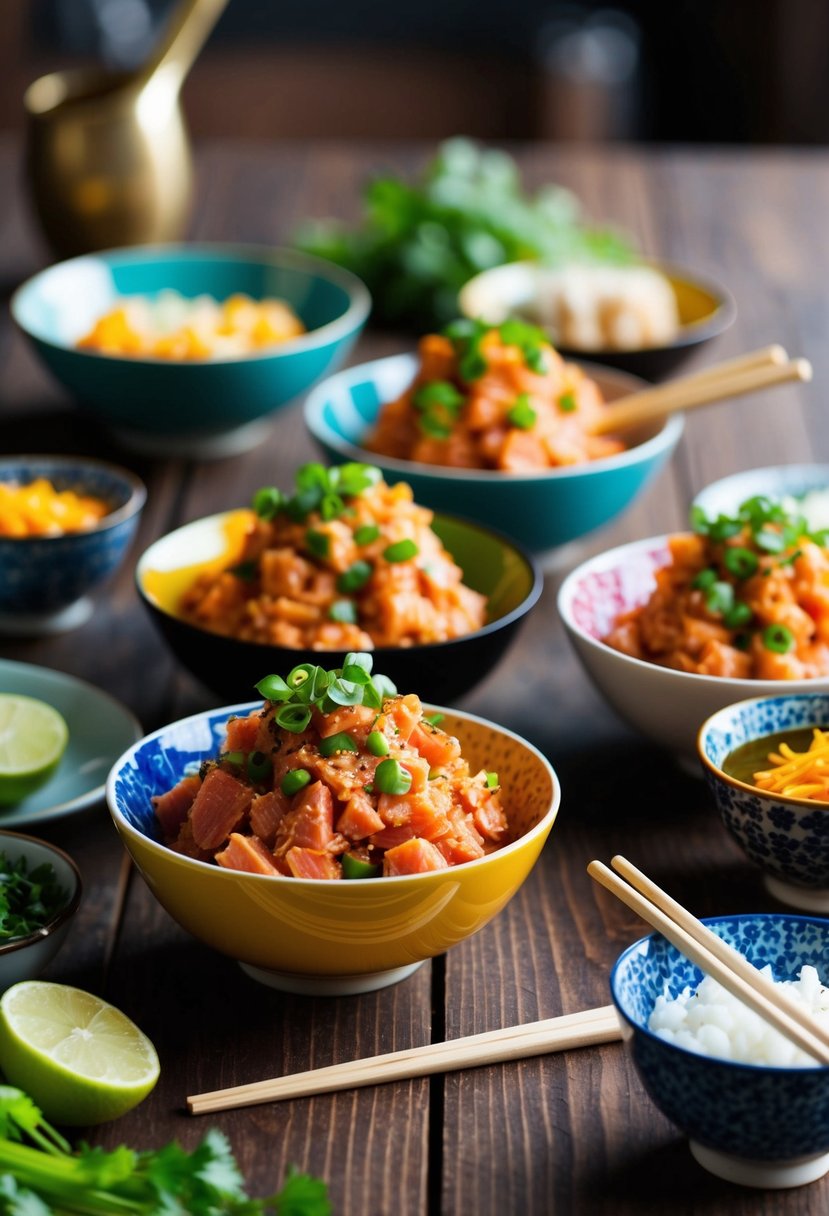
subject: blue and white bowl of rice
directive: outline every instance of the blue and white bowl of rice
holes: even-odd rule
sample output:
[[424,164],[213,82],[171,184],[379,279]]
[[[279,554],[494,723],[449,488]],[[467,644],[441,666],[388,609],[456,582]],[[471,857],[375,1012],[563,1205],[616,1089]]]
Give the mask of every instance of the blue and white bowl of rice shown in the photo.
[[[815,1064],[706,977],[659,934],[653,934],[625,949],[613,968],[609,986],[634,1063],[648,1094],[663,1114],[688,1136],[692,1155],[708,1171],[735,1184],[764,1188],[789,1188],[813,1182],[829,1171],[829,1066]],[[801,1000],[829,1027],[829,920],[788,914],[746,914],[709,918],[703,922],[761,969],[769,965],[774,982],[789,981],[790,995]]]

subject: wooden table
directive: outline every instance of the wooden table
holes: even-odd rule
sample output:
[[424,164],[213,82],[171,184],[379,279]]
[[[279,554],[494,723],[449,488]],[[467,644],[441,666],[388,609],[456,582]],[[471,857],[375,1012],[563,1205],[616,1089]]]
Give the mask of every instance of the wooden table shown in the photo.
[[[44,825],[40,834],[71,851],[83,870],[87,891],[78,922],[48,976],[98,992],[130,1014],[158,1044],[162,1078],[149,1099],[121,1122],[91,1131],[93,1142],[154,1147],[175,1136],[191,1147],[209,1126],[183,1112],[186,1094],[607,1004],[609,968],[620,951],[644,932],[640,922],[588,880],[585,864],[621,850],[700,915],[773,908],[757,874],[727,837],[699,782],[625,727],[593,691],[568,648],[555,608],[555,574],[510,656],[462,705],[526,735],[552,759],[563,784],[563,806],[543,856],[518,896],[484,931],[397,986],[369,996],[327,1000],[286,996],[256,985],[233,963],[195,942],[170,919],[129,866],[104,806]],[[538,1216],[591,1213],[807,1214],[829,1207],[829,1180],[793,1192],[751,1192],[719,1183],[695,1165],[679,1133],[651,1106],[621,1045],[228,1113],[213,1121],[228,1134],[254,1195],[276,1189],[289,1162],[326,1178],[339,1216]],[[829,380],[829,250],[824,231],[829,199],[829,156],[823,153],[532,149],[520,152],[528,184],[552,179],[574,187],[591,213],[629,228],[647,250],[719,275],[736,295],[740,316],[730,332],[695,360],[697,366],[774,341],[813,360],[816,381],[692,414],[674,463],[622,521],[566,559],[682,525],[693,493],[718,476],[765,463],[829,458],[822,386]],[[268,441],[247,456],[200,466],[177,461],[151,463],[120,452],[52,386],[4,317],[0,334],[0,450],[87,452],[124,459],[147,481],[150,495],[133,555],[179,523],[244,502],[260,484],[289,483],[294,465],[313,454],[297,409],[280,416]],[[419,164],[428,149],[210,145],[200,152],[201,188],[191,235],[199,239],[285,242],[301,217],[356,212],[359,185],[371,168],[388,163],[407,169]],[[148,730],[216,703],[207,691],[178,669],[146,618],[133,590],[131,562],[100,597],[92,621],[71,634],[45,640],[0,642],[0,655],[62,670],[99,684],[130,707]],[[17,186],[16,148],[0,147],[0,276],[8,289],[48,260],[31,231]],[[358,361],[407,348],[410,339],[369,332],[353,356]]]

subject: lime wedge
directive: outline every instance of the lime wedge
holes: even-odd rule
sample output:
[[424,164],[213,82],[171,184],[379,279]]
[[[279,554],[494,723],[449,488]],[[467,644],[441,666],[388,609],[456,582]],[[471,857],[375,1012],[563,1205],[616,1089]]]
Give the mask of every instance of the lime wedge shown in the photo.
[[126,1015],[94,995],[72,987],[45,981],[22,981],[9,988],[0,999],[0,1068],[9,1083],[26,1091],[50,1122],[83,1127],[117,1118],[136,1106],[152,1089],[159,1077],[159,1060],[151,1041]]
[[0,806],[12,805],[22,800],[46,782],[55,770],[66,748],[69,735],[67,724],[61,714],[48,704],[27,696],[0,693]]

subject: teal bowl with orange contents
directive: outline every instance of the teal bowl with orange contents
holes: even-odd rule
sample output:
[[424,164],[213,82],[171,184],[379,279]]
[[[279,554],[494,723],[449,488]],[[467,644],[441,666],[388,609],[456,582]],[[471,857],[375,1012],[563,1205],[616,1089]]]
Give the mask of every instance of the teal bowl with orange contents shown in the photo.
[[[77,399],[80,406],[109,428],[124,445],[149,454],[204,459],[232,455],[257,445],[267,433],[276,411],[290,404],[320,378],[338,366],[362,330],[370,309],[369,292],[353,274],[325,261],[292,250],[245,245],[195,244],[119,249],[73,258],[40,272],[17,289],[11,301],[12,316],[45,367]],[[216,356],[193,360],[107,354],[77,346],[98,319],[130,297],[158,298],[159,293],[172,290],[191,301],[207,295],[220,303],[239,293],[256,300],[275,298],[285,301],[307,329],[302,335],[250,354]]]
[[457,738],[471,771],[497,771],[509,828],[508,842],[476,860],[428,872],[350,881],[328,881],[232,870],[176,852],[162,842],[151,799],[168,791],[187,773],[218,753],[230,715],[245,715],[262,704],[255,702],[208,711],[166,726],[138,742],[117,761],[107,780],[107,804],[123,843],[161,905],[189,934],[238,962],[252,978],[284,991],[323,995],[344,995],[371,991],[404,980],[426,960],[440,954],[478,932],[501,911],[529,875],[555,822],[562,796],[555,770],[536,748],[505,728],[456,710],[444,709],[441,728]]
[[[379,466],[387,482],[408,481],[417,501],[437,511],[461,515],[506,532],[544,564],[556,560],[556,551],[610,523],[630,506],[671,456],[684,430],[681,414],[632,431],[626,451],[600,459],[540,471],[508,473],[497,470],[429,465],[377,454],[364,447],[383,404],[397,398],[414,379],[419,363],[415,355],[405,354],[355,366],[322,381],[309,395],[303,408],[307,429],[322,451],[334,463],[357,461]],[[585,363],[580,365],[597,384],[605,401],[615,400],[643,387],[643,381],[626,373]]]

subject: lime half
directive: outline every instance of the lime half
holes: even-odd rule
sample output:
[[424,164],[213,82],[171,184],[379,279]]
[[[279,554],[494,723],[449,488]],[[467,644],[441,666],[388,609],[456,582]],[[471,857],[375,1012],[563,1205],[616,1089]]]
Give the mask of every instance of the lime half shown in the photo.
[[12,805],[24,799],[47,781],[56,768],[67,746],[69,735],[67,724],[61,714],[50,705],[27,696],[0,693],[0,806]]
[[86,1126],[117,1118],[136,1106],[152,1090],[159,1076],[159,1060],[152,1042],[126,1015],[94,995],[72,987],[44,981],[23,981],[9,988],[0,999],[0,1067],[9,1083],[26,1091],[51,1123]]

